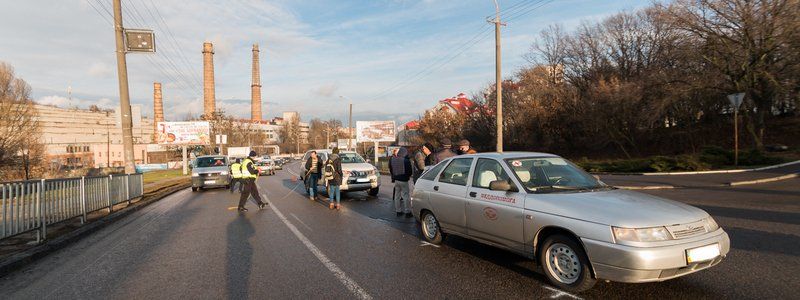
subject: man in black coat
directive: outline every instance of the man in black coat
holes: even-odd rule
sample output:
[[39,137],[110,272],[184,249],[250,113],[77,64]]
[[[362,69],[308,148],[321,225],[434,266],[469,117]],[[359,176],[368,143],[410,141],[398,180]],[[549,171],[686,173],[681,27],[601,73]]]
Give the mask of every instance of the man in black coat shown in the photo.
[[389,167],[392,181],[395,185],[394,201],[396,214],[399,216],[405,213],[407,217],[411,217],[410,190],[409,180],[411,179],[413,169],[412,168],[411,161],[408,157],[408,149],[401,147],[396,156],[391,157],[390,160]]

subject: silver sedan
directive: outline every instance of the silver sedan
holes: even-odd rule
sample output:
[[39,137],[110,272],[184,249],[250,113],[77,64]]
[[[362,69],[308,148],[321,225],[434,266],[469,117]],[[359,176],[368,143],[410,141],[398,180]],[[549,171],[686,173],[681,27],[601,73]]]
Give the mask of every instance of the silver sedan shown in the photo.
[[565,290],[578,292],[590,289],[598,279],[632,283],[662,281],[682,276],[717,265],[729,252],[730,242],[728,236],[706,212],[690,205],[631,191],[621,190],[607,185],[568,161],[553,154],[519,152],[515,153],[489,153],[452,157],[427,170],[418,181],[412,197],[413,213],[420,222],[423,236],[429,243],[440,244],[447,234],[453,234],[512,251],[536,260],[551,283]]

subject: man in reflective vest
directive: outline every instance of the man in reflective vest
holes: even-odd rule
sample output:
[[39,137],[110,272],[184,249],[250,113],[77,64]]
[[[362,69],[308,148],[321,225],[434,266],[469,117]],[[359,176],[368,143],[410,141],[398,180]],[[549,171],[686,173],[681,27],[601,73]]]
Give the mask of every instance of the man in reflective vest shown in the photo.
[[240,182],[242,178],[241,165],[242,167],[241,160],[242,159],[237,158],[235,162],[235,163],[232,164],[230,168],[231,168],[230,173],[232,178],[230,184],[230,194],[231,192],[232,194],[235,189],[237,182],[239,185],[239,192],[241,193],[243,188],[243,184]]
[[267,204],[263,202],[255,182],[258,174],[253,158],[257,155],[255,151],[250,151],[249,156],[243,160],[241,167],[241,177],[240,181],[243,185],[243,191],[241,194],[238,209],[241,212],[247,211],[245,204],[248,198],[252,196],[258,205],[259,209],[263,209]]

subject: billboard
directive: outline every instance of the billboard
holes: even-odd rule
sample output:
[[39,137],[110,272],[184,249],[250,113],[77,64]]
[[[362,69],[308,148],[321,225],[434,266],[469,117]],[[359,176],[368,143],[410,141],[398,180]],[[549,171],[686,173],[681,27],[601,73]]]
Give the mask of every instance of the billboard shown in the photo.
[[203,121],[190,121],[188,122],[158,122],[156,136],[156,143],[163,145],[210,145],[210,138],[209,134],[210,130],[210,126],[209,122]]
[[359,142],[391,142],[395,141],[395,121],[358,121],[356,124],[356,140]]

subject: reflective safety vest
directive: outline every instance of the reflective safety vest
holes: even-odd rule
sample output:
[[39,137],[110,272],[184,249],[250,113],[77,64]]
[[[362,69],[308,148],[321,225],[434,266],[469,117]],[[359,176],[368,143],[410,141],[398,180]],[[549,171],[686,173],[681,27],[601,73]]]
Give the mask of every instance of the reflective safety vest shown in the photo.
[[253,178],[253,179],[257,178],[257,174],[250,174],[248,166],[253,164],[253,162],[250,158],[246,158],[242,164],[241,168],[242,178]]
[[242,178],[242,164],[240,163],[235,163],[231,165],[231,174],[234,179],[238,179]]

